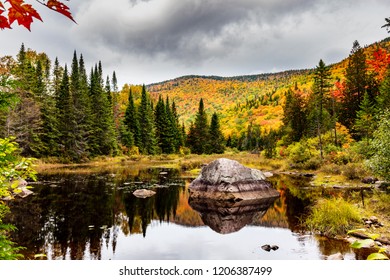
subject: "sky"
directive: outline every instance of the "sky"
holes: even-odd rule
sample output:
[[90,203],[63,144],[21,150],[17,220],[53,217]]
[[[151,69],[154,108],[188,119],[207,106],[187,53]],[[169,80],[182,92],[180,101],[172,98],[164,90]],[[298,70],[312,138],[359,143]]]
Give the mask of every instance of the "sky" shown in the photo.
[[322,58],[326,64],[338,62],[349,55],[355,39],[363,46],[379,41],[390,35],[381,26],[385,24],[385,18],[390,17],[390,1],[385,0],[225,0],[71,0],[66,2],[70,9],[77,24],[31,0],[25,0],[36,7],[44,22],[34,21],[30,32],[23,27],[14,24],[12,30],[0,30],[0,56],[7,55],[16,56],[23,42],[27,48],[48,54],[53,61],[57,57],[62,65],[71,63],[74,51],[83,55],[87,67],[92,67],[96,62],[101,61],[105,75],[111,75],[115,70],[120,88],[123,84],[148,84],[167,80],[186,75],[203,75],[234,76],[276,72],[294,69],[314,68]]

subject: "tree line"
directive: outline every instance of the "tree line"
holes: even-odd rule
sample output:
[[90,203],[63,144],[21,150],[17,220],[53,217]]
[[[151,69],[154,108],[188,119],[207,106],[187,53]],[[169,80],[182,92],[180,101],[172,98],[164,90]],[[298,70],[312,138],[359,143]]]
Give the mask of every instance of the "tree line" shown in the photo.
[[[141,154],[148,155],[190,152],[197,153],[222,153],[224,149],[224,141],[220,128],[217,114],[213,115],[210,125],[203,109],[203,101],[201,100],[202,107],[196,117],[197,121],[192,125],[187,135],[184,124],[180,124],[175,102],[161,96],[156,101],[152,100],[143,84],[141,96],[134,97],[131,87],[125,110],[120,108],[118,100],[119,96],[116,74],[114,71],[111,77],[103,78],[103,68],[101,62],[95,63],[88,75],[83,56],[74,52],[71,65],[62,67],[56,57],[53,67],[46,54],[38,54],[34,51],[25,49],[23,43],[15,61],[11,56],[2,58],[3,72],[1,76],[3,85],[1,95],[8,103],[0,112],[0,137],[14,137],[20,148],[22,155],[40,158],[56,157],[68,162],[81,162],[97,156],[113,156],[121,154]],[[198,142],[207,143],[207,150],[199,149]],[[197,133],[204,130],[208,132]]]

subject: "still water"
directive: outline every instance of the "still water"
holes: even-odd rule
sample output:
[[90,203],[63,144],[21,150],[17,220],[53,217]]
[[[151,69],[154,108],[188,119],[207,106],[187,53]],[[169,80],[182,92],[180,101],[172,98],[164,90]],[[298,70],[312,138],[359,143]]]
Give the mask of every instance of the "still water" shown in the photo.
[[[23,253],[27,259],[41,258],[48,259],[94,260],[167,259],[200,260],[249,259],[286,260],[293,259],[312,260],[323,259],[328,255],[341,252],[346,260],[359,258],[349,247],[348,243],[328,239],[308,234],[301,225],[300,221],[315,198],[324,194],[319,190],[314,190],[301,178],[293,178],[285,176],[275,176],[271,179],[274,185],[281,193],[281,197],[274,201],[261,201],[253,205],[213,205],[189,200],[188,186],[193,178],[189,177],[175,169],[159,168],[136,168],[122,166],[107,172],[96,173],[82,172],[76,169],[71,172],[58,171],[40,175],[38,182],[32,185],[34,194],[24,199],[18,199],[11,202],[12,215],[7,220],[19,229],[11,237],[17,244],[26,248]],[[156,190],[156,195],[145,199],[137,198],[131,193],[136,189],[147,187]],[[265,251],[260,247],[266,244],[279,246],[278,250]]]

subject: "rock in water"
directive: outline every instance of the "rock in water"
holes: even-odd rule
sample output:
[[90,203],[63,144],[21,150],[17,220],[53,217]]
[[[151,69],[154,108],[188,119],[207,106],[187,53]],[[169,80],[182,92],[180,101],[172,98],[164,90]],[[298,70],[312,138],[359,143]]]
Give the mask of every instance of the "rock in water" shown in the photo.
[[143,189],[139,189],[135,191],[134,190],[133,195],[139,198],[145,198],[150,197],[156,194],[157,193],[151,190]]
[[202,197],[220,200],[241,200],[256,199],[268,197],[279,197],[279,192],[273,188],[271,184],[260,170],[248,168],[236,161],[222,158],[214,161],[202,168],[200,175],[190,184],[189,189],[192,197]]

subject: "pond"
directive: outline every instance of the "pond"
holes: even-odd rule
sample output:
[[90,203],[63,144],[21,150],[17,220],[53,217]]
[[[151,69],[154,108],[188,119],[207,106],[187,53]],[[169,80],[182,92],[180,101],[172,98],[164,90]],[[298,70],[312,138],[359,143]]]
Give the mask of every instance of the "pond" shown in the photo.
[[[131,166],[122,165],[117,167],[113,166],[109,172],[96,172],[92,174],[75,169],[70,172],[52,171],[48,174],[41,174],[33,187],[34,194],[26,198],[13,200],[10,204],[12,215],[8,216],[8,221],[19,229],[12,234],[12,238],[17,244],[26,248],[22,252],[27,260],[37,258],[61,260],[117,260],[144,259],[223,260],[227,259],[312,260],[323,259],[327,256],[339,252],[343,254],[345,259],[358,259],[362,257],[351,250],[348,243],[308,234],[302,227],[300,221],[305,215],[314,198],[324,194],[320,190],[311,188],[305,178],[294,178],[286,176],[276,176],[269,178],[282,195],[276,201],[260,202],[255,205],[205,205],[189,200],[188,186],[194,176],[189,176],[174,169],[155,167],[136,168]],[[155,190],[157,194],[149,198],[137,198],[132,194],[134,190],[146,187]],[[265,244],[276,245],[279,249],[266,251],[261,248]]]

